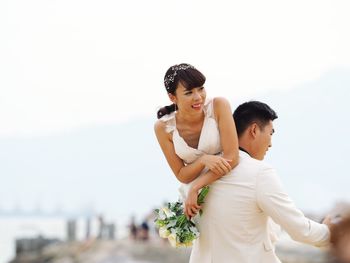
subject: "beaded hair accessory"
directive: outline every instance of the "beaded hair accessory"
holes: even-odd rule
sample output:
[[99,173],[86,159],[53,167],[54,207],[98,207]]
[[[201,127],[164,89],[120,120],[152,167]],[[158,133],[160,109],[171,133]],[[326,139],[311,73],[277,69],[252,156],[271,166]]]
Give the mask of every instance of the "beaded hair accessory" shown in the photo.
[[166,88],[167,91],[171,90],[170,89],[169,83],[174,82],[175,76],[176,76],[178,71],[181,70],[186,70],[190,68],[195,69],[195,67],[191,65],[187,64],[179,64],[181,65],[176,65],[170,68],[173,70],[173,73],[172,73],[168,75],[164,78],[164,84]]

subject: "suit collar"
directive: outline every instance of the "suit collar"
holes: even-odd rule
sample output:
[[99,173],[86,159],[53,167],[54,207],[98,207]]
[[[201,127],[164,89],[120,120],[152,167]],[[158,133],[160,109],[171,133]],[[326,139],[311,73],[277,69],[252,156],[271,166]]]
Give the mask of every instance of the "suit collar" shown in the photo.
[[248,158],[246,157],[251,158],[250,155],[243,151],[239,150],[239,156],[242,158]]
[[239,147],[240,153],[244,153],[243,154],[248,156],[251,157],[249,153],[247,153],[249,152],[244,149],[245,148]]

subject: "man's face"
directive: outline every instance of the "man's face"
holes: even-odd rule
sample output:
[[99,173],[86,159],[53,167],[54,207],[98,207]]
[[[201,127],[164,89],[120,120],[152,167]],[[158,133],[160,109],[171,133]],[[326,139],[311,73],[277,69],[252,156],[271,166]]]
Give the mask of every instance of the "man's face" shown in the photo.
[[271,140],[273,133],[274,133],[273,122],[270,120],[268,124],[261,128],[259,126],[257,129],[255,141],[255,146],[254,155],[253,157],[259,160],[263,160],[265,155],[268,150],[272,145]]

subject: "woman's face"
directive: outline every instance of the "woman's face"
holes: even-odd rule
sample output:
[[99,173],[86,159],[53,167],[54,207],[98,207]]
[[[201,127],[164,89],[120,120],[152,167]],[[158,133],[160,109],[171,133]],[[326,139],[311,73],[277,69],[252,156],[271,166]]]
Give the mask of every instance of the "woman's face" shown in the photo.
[[177,106],[179,111],[192,114],[196,112],[202,112],[206,97],[206,92],[204,88],[205,87],[196,87],[190,90],[188,90],[179,82],[178,86],[176,90],[176,95],[172,96],[172,100]]

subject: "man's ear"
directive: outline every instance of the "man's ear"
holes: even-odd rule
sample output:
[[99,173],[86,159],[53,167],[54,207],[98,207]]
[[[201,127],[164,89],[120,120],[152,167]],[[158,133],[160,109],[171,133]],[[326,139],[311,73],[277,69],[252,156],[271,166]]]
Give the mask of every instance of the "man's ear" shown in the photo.
[[254,139],[257,137],[259,129],[259,125],[258,127],[257,123],[254,123],[250,125],[249,131],[251,135]]

